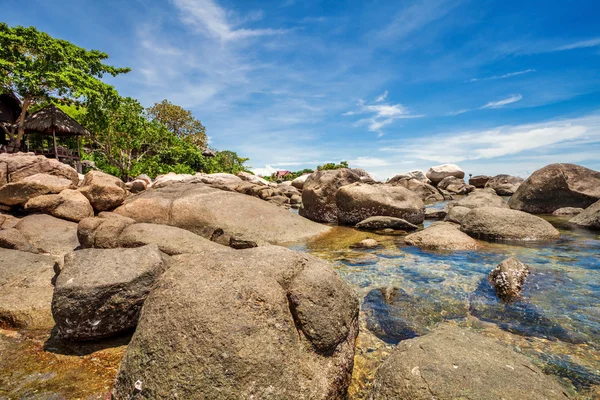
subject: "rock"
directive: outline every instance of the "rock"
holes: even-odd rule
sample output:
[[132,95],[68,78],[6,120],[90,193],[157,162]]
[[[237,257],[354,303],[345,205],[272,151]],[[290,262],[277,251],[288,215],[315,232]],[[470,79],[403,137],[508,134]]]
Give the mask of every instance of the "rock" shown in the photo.
[[17,182],[6,184],[0,188],[0,203],[12,206],[25,204],[28,200],[38,196],[55,193],[59,193],[63,190],[68,189],[74,186],[70,180],[60,177],[47,174],[36,174],[23,178]]
[[37,156],[30,153],[18,153],[12,154],[2,153],[0,156],[0,186],[9,183],[18,182],[29,176],[40,174],[45,174],[65,178],[71,181],[72,185],[77,186],[78,182],[78,174],[73,168],[55,159],[49,159],[43,156]]
[[359,181],[364,174],[362,170],[345,168],[336,170],[323,170],[317,171],[309,175],[304,184],[302,195],[302,202],[303,206],[298,213],[304,217],[319,222],[323,222],[334,223],[338,221],[338,210],[336,202],[336,195],[339,188],[346,185]]
[[425,336],[401,342],[376,373],[371,396],[372,400],[395,399],[427,400],[432,399],[466,399],[471,400],[488,399],[492,400],[511,399],[527,400],[554,399],[570,398],[555,378],[545,374],[526,357],[481,334],[450,324],[445,324]]
[[[219,187],[225,187],[229,188],[240,183],[245,182],[241,178],[235,175],[227,173],[215,173],[211,174],[197,173],[189,182],[199,182],[212,185]],[[265,181],[267,185],[269,183]]]
[[156,188],[155,189],[164,187],[172,183],[190,181],[194,176],[190,174],[177,174],[171,171],[170,173],[162,175],[157,176],[152,184],[152,188]]
[[143,192],[128,199],[116,212],[121,215],[129,217],[139,222],[162,224],[183,228],[206,238],[211,239],[215,233],[220,232],[220,236],[225,236],[228,244],[230,236],[242,240],[249,240],[261,245],[267,243],[278,244],[304,240],[328,231],[330,228],[309,221],[282,208],[261,200],[238,193],[219,190],[206,185],[187,183],[174,183],[166,187]]
[[455,225],[450,223],[441,222],[433,224],[421,231],[409,235],[405,237],[405,242],[409,245],[428,250],[448,250],[452,251],[467,250],[475,250],[480,247],[477,241],[460,231]]
[[297,189],[299,190],[303,190],[303,188],[304,184],[310,175],[311,174],[305,174],[298,177],[291,181],[291,185]]
[[79,190],[89,201],[96,212],[109,211],[119,206],[128,197],[128,192],[124,183],[118,178],[100,171],[90,171],[85,176],[83,184]]
[[243,171],[242,171],[237,174],[237,177],[245,181],[247,181],[258,185],[269,186],[269,182],[262,178],[253,174]]
[[510,302],[520,297],[525,280],[530,273],[528,266],[516,258],[512,257],[503,261],[489,273],[488,278],[489,282],[494,288],[499,299],[506,302]]
[[392,229],[410,231],[418,229],[418,226],[411,223],[405,220],[400,218],[380,216],[374,216],[361,221],[355,226],[357,229],[368,230]]
[[560,238],[560,233],[548,222],[536,216],[515,210],[492,207],[481,207],[474,209],[463,218],[461,224],[461,230],[473,237],[480,239],[491,241],[533,241],[556,240]]
[[350,245],[350,248],[359,249],[370,249],[375,248],[379,246],[379,244],[375,239],[369,238],[361,241],[357,243]]
[[511,208],[532,213],[551,213],[560,208],[567,207],[587,208],[600,199],[600,173],[584,167],[573,164],[551,164],[535,172],[524,182],[510,199],[509,204]]
[[151,185],[152,184],[152,180],[148,175],[144,174],[140,174],[134,179],[137,180],[141,180],[145,182],[147,186]]
[[569,220],[569,222],[577,225],[591,229],[600,230],[600,200],[587,208],[582,212]]
[[397,186],[401,186],[406,188],[419,195],[423,201],[443,201],[444,197],[436,188],[429,184],[423,182],[419,180],[413,178],[409,178],[395,179],[397,177],[394,177],[387,182],[388,185]]
[[33,253],[38,253],[39,251],[35,247],[31,245],[27,239],[21,232],[16,229],[12,228],[6,229],[0,229],[0,248],[18,250]]
[[33,212],[39,212],[49,214],[55,217],[65,219],[71,221],[78,222],[84,218],[93,217],[94,211],[87,198],[77,190],[66,189],[58,194],[43,195],[35,197],[27,201],[24,208],[28,211]]
[[121,234],[126,227],[135,223],[136,221],[118,214],[109,212],[102,212],[95,218],[88,218],[81,220],[77,227],[77,236],[82,248],[104,248],[108,249],[120,247],[119,240]]
[[373,185],[358,183],[341,187],[337,192],[336,197],[336,202],[338,210],[338,223],[353,225],[363,220],[372,216],[385,216],[399,218],[403,219],[413,224],[421,224],[424,219],[424,206],[422,201],[419,196],[407,189],[400,186],[378,185]]
[[44,253],[61,256],[72,251],[80,245],[77,236],[77,223],[67,221],[43,214],[28,215],[18,221],[14,228],[20,231],[27,240],[35,248]]
[[450,222],[458,224],[461,224],[462,220],[471,210],[471,209],[466,207],[460,206],[454,206],[449,209],[449,210],[445,218],[444,217],[444,221]]
[[302,203],[302,199],[300,195],[292,195],[290,198],[290,204],[295,205],[299,205]]
[[54,325],[50,308],[52,299],[53,287],[51,282],[58,266],[54,257],[13,250],[0,249],[0,327],[36,329],[51,329]]
[[453,203],[451,206],[459,206],[468,208],[472,209],[480,207],[490,207],[509,208],[507,204],[502,197],[498,196],[492,189],[486,189],[482,190],[477,190],[471,193],[467,196]]
[[117,374],[113,394],[117,398],[130,398],[137,384],[141,388],[138,398],[155,399],[163,398],[248,399],[284,398],[289,399],[344,399],[352,371],[355,340],[358,328],[358,299],[327,263],[314,257],[275,246],[265,246],[251,249],[208,253],[202,257],[191,255],[174,256],[169,270],[165,272],[145,302],[140,320]]
[[373,289],[366,295],[361,309],[365,315],[367,328],[382,340],[388,343],[396,344],[400,341],[412,338],[426,334],[438,324],[443,321],[467,317],[468,311],[465,302],[445,297],[440,293],[436,293],[437,300],[430,297],[410,295],[400,288],[387,287]]
[[112,336],[135,328],[144,301],[156,281],[166,268],[166,260],[155,244],[133,249],[86,249],[66,254],[64,265],[56,281],[52,304],[52,312],[60,337],[70,340],[88,340]]
[[290,204],[290,200],[288,197],[284,196],[272,196],[265,199],[265,200],[277,205],[281,206]]
[[444,164],[432,167],[430,167],[425,176],[435,185],[445,178],[451,176],[455,177],[459,179],[463,179],[465,175],[464,171],[460,169],[457,165],[451,164]]
[[148,184],[145,180],[137,179],[130,183],[129,187],[128,187],[130,192],[135,194],[146,190]]
[[584,209],[583,208],[569,207],[564,207],[559,209],[558,209],[553,212],[552,215],[559,216],[572,216],[577,215],[584,211]]
[[391,184],[393,184],[401,180],[407,180],[414,179],[419,181],[423,183],[428,183],[429,181],[424,172],[420,170],[414,170],[409,172],[402,174],[395,175],[395,176],[389,179],[386,183]]
[[482,175],[478,175],[470,177],[468,183],[476,188],[484,188],[486,184],[489,180],[491,178],[490,176]]
[[443,219],[447,216],[447,211],[444,209],[440,209],[426,208],[425,211],[425,220],[430,220]]
[[19,219],[10,214],[5,214],[1,212],[0,213],[0,228],[7,229],[12,228],[18,223]]
[[497,194],[503,196],[511,196],[515,193],[518,188],[524,181],[522,178],[509,175],[496,175],[489,180],[484,187],[494,189]]
[[463,179],[460,179],[453,176],[448,176],[439,182],[437,186],[439,190],[440,189],[452,194],[467,194],[475,190],[475,187],[470,185],[466,184]]

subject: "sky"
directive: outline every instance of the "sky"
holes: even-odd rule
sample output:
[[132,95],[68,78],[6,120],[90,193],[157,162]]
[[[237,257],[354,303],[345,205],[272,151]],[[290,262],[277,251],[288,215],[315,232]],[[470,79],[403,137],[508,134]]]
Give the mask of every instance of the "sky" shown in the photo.
[[257,173],[266,174],[279,169],[295,171],[328,162],[348,161],[351,167],[363,168],[379,179],[444,163],[456,163],[469,175],[509,173],[523,177],[552,162],[570,162],[600,170],[600,0],[541,1],[445,0],[390,1],[386,0],[243,0],[103,0],[28,0],[26,8],[20,0],[0,0],[0,19],[10,25],[31,26],[89,49],[98,49],[110,54],[110,64],[133,68],[129,74],[107,79],[123,95],[138,98],[146,107],[165,99],[189,109],[206,126],[212,147],[233,150],[250,159],[247,164]]

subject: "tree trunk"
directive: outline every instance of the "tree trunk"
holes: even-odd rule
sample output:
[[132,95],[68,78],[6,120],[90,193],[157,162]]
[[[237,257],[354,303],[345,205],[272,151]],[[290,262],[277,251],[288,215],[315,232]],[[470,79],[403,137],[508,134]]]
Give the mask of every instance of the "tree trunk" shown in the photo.
[[16,123],[17,129],[16,128],[17,134],[15,135],[13,130],[10,136],[10,140],[7,146],[7,152],[12,153],[20,151],[21,142],[25,133],[24,128],[24,123],[27,112],[32,103],[32,99],[26,95],[23,100],[21,111]]

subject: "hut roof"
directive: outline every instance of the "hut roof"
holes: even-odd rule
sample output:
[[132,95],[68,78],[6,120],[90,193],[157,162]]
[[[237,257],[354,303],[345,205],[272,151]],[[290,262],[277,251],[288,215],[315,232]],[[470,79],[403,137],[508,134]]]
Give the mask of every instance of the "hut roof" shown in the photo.
[[66,136],[89,135],[89,132],[77,122],[61,110],[54,105],[51,104],[30,115],[25,121],[24,126],[27,133],[36,133],[52,135],[54,129],[56,136]]

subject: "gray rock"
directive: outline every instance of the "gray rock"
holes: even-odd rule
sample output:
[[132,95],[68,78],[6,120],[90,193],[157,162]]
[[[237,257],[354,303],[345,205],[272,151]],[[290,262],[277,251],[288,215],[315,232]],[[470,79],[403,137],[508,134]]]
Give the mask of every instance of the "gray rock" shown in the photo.
[[39,212],[49,214],[55,217],[65,219],[71,221],[78,222],[85,218],[93,217],[94,211],[90,203],[86,197],[78,191],[69,189],[65,189],[58,194],[43,195],[32,198],[25,203],[25,210],[32,212]]
[[559,209],[558,209],[553,212],[552,215],[559,216],[572,216],[577,215],[584,211],[584,209],[583,208],[569,207],[564,207]]
[[0,248],[10,249],[23,251],[33,253],[39,253],[38,249],[31,245],[31,244],[23,234],[19,230],[12,228],[6,229],[0,229]]
[[395,177],[390,179],[387,183],[388,185],[397,186],[401,186],[406,188],[414,192],[420,196],[423,201],[443,201],[444,197],[435,187],[429,184],[413,178],[399,178]]
[[574,224],[591,229],[600,230],[600,200],[587,208],[582,212],[568,221]]
[[99,212],[112,210],[121,205],[128,195],[126,185],[118,178],[100,171],[91,171],[86,174],[83,183],[79,190],[89,201],[96,212]]
[[77,248],[80,245],[77,237],[77,224],[47,215],[40,214],[26,216],[18,221],[14,228],[22,233],[29,243],[41,252],[59,256],[63,256]]
[[423,230],[409,235],[405,237],[405,242],[409,245],[415,246],[427,250],[447,250],[451,251],[468,250],[476,250],[480,247],[477,241],[460,231],[455,224],[444,222],[440,222],[431,225]]
[[382,216],[374,216],[361,221],[355,226],[357,229],[368,230],[393,229],[409,231],[416,230],[418,229],[418,226],[413,224],[403,219],[399,218]]
[[520,297],[525,280],[530,273],[528,266],[516,258],[512,257],[503,261],[488,274],[488,279],[494,288],[497,296],[502,300],[506,302],[510,302]]
[[375,248],[379,246],[379,244],[375,239],[369,238],[361,241],[357,243],[350,245],[350,248],[359,249],[370,249]]
[[468,183],[476,188],[484,188],[486,184],[489,180],[491,178],[490,176],[482,175],[478,175],[470,177]]
[[13,250],[0,249],[0,326],[13,328],[44,329],[51,329],[54,325],[50,308],[53,290],[52,280],[59,265],[54,257]]
[[336,202],[336,195],[339,188],[346,185],[356,182],[360,182],[365,173],[362,170],[345,168],[336,170],[323,170],[317,171],[309,175],[303,186],[302,199],[303,206],[298,213],[304,217],[319,222],[323,222],[334,223],[338,221],[338,210]]
[[447,212],[448,213],[446,209],[440,209],[426,208],[425,211],[425,220],[436,220],[443,219],[447,216]]
[[471,193],[467,196],[453,203],[452,206],[459,206],[474,209],[472,208],[485,207],[490,207],[509,208],[507,203],[505,202],[503,198],[497,195],[494,190],[490,189],[486,189],[482,190],[477,190]]
[[204,237],[210,239],[216,234],[227,237],[227,243],[230,237],[251,241],[261,245],[267,243],[278,244],[304,240],[328,231],[330,228],[317,224],[290,212],[283,208],[255,198],[238,193],[219,190],[203,184],[181,183],[174,183],[162,188],[146,191],[132,197],[116,210],[118,214],[129,217],[138,222],[153,223],[175,226],[185,229]]
[[9,206],[16,206],[25,204],[29,199],[50,193],[52,193],[48,187],[37,182],[18,181],[20,182],[10,183],[0,187],[0,203]]
[[311,256],[275,246],[264,246],[247,250],[212,252],[202,257],[183,255],[173,257],[173,263],[146,300],[138,326],[119,368],[113,392],[116,398],[128,398],[133,392],[137,381],[142,390],[136,397],[143,399],[185,398],[228,399],[240,398],[343,399],[351,376],[358,323],[358,302],[356,296],[327,263]]
[[77,186],[78,182],[78,174],[73,168],[55,159],[49,159],[43,156],[37,156],[30,153],[18,153],[12,154],[2,153],[0,156],[0,186],[9,183],[19,182],[27,177],[38,174],[45,174],[65,178],[71,181],[72,185]]
[[457,194],[462,195],[467,194],[475,190],[475,187],[470,185],[466,184],[464,180],[453,176],[448,176],[442,180],[437,184],[437,188],[445,191],[452,194]]
[[444,221],[453,222],[451,223],[461,224],[462,220],[471,210],[471,208],[469,208],[461,206],[452,206],[448,212],[448,213],[444,219]]
[[498,195],[505,196],[512,196],[524,181],[522,178],[509,175],[501,174],[503,175],[497,175],[493,177],[486,183],[485,187],[493,189]]
[[143,304],[149,292],[158,278],[166,269],[165,257],[155,244],[133,249],[86,249],[73,252],[65,256],[65,263],[57,279],[52,300],[52,313],[61,338],[76,340],[90,340],[115,335],[135,328]]
[[302,190],[304,186],[304,184],[308,178],[310,174],[306,174],[298,177],[291,181],[291,185],[297,189],[300,190]]
[[449,324],[445,324],[427,335],[401,342],[377,371],[371,396],[373,400],[409,399],[414,400],[446,399],[489,400],[513,399],[526,400],[564,399],[569,397],[555,378],[545,374],[526,357],[499,343],[495,340],[469,330]]
[[435,185],[447,177],[453,176],[459,179],[463,179],[465,175],[464,171],[457,166],[453,164],[443,164],[429,168],[426,174],[427,178]]
[[473,237],[490,241],[535,241],[556,240],[560,238],[560,233],[548,222],[536,216],[515,210],[492,207],[480,207],[473,210],[462,219],[461,226],[461,230]]
[[600,199],[600,172],[596,171],[574,164],[552,164],[536,171],[522,184],[511,198],[509,204],[511,208],[532,213],[552,213],[559,208],[568,207],[586,208]]
[[130,225],[134,224],[135,220],[125,217],[121,215],[109,212],[102,212],[95,218],[88,218],[81,220],[77,227],[77,235],[79,242],[83,248],[105,248],[107,249],[119,247],[119,238],[124,229]]
[[353,225],[363,220],[372,216],[386,216],[400,218],[405,220],[413,224],[421,224],[424,219],[424,206],[422,201],[416,194],[405,188],[400,186],[378,185],[372,185],[360,183],[343,186],[337,191],[336,198],[336,202],[338,210],[338,222],[340,223]]
[[133,181],[128,185],[128,187],[130,192],[135,194],[146,190],[148,185],[148,184],[145,180],[137,179]]

